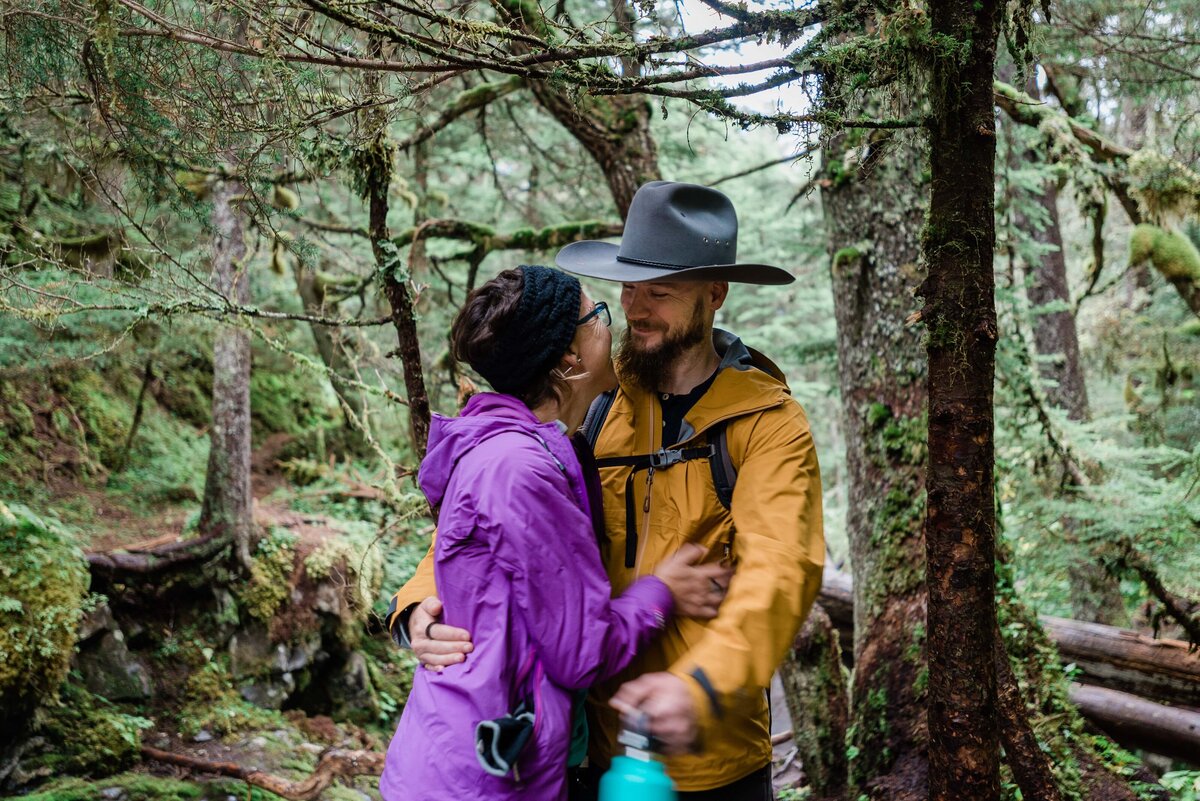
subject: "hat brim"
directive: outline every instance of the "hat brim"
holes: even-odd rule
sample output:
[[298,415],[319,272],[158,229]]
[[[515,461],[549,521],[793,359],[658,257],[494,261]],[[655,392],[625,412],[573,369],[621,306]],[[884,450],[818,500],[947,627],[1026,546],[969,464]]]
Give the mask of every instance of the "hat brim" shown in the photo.
[[566,245],[555,257],[555,264],[565,271],[587,277],[624,283],[672,280],[726,281],[760,285],[783,285],[792,283],[796,280],[790,273],[778,267],[760,264],[731,264],[681,268],[663,268],[618,261],[619,245],[590,239]]

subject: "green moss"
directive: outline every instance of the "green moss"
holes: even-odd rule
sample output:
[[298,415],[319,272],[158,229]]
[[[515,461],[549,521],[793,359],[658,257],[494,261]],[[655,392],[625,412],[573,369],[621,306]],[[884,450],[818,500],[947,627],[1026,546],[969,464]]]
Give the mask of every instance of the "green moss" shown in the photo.
[[228,672],[222,663],[214,660],[207,663],[189,676],[186,687],[187,704],[177,713],[180,733],[191,737],[203,729],[219,736],[241,731],[256,729],[276,729],[284,725],[284,719],[277,711],[260,708],[244,700],[235,690]]
[[43,707],[36,716],[35,725],[39,737],[44,738],[47,752],[29,760],[29,766],[35,769],[47,769],[54,774],[65,773],[90,775],[96,777],[112,775],[133,765],[140,759],[141,731],[153,725],[148,719],[121,713],[114,705],[69,681],[62,686],[58,701]]
[[357,643],[383,582],[383,557],[377,543],[378,535],[376,527],[369,524],[342,523],[340,535],[329,537],[304,560],[306,573],[313,579],[322,579],[334,574],[339,575],[346,589],[347,614],[343,622],[341,634],[343,641],[351,645]]
[[275,528],[259,541],[251,562],[249,579],[239,594],[242,605],[250,615],[265,622],[269,621],[288,597],[290,592],[290,578],[295,570],[297,537],[285,529]]
[[1200,252],[1187,236],[1181,233],[1146,224],[1139,224],[1132,231],[1130,241],[1130,265],[1136,266],[1148,260],[1164,277],[1173,282],[1184,282],[1200,286]]
[[890,408],[884,404],[876,402],[870,405],[867,411],[866,418],[868,426],[873,429],[877,428],[879,425],[891,419],[892,415]]
[[38,517],[22,505],[7,506],[0,502],[0,711],[0,721],[12,715],[18,720],[58,687],[66,676],[89,579],[87,564],[73,536],[56,523]]
[[104,790],[111,788],[119,788],[124,791],[123,801],[191,801],[204,798],[218,799],[222,797],[209,792],[202,786],[167,778],[163,778],[136,773],[127,773],[106,779],[102,782],[92,782],[72,777],[52,782],[38,792],[22,797],[24,801],[96,801]]
[[891,757],[890,749],[883,746],[889,732],[887,716],[887,696],[884,688],[876,688],[869,691],[864,699],[854,708],[854,720],[847,735],[850,779],[852,785],[861,786],[887,764]]
[[1185,217],[1200,214],[1200,175],[1183,164],[1147,147],[1132,155],[1127,162],[1130,190],[1151,219],[1160,220],[1167,215]]

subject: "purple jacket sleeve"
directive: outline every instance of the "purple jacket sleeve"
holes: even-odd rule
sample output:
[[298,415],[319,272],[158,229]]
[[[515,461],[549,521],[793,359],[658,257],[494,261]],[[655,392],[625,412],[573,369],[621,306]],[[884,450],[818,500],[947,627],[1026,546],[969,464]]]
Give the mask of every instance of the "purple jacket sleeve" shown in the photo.
[[505,470],[506,477],[491,476],[497,507],[486,516],[492,530],[487,532],[496,561],[510,574],[516,603],[534,640],[547,675],[560,687],[584,689],[622,670],[646,642],[663,627],[674,605],[667,586],[657,577],[645,577],[632,584],[620,597],[613,599],[588,516],[572,499],[567,479],[549,461],[539,457],[534,464],[522,461],[521,469]]

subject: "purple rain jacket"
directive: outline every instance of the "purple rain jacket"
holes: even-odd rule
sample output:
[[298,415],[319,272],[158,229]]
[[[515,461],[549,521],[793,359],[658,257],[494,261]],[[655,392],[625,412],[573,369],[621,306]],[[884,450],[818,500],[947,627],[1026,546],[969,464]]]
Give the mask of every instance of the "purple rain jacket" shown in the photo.
[[[419,668],[388,754],[379,785],[384,801],[486,799],[564,800],[568,748],[571,740],[571,691],[588,687],[622,670],[662,626],[674,607],[670,592],[660,579],[644,576],[614,600],[595,540],[582,470],[570,441],[556,423],[541,423],[518,398],[485,392],[472,397],[459,418],[434,417],[418,482],[433,508],[439,510],[434,573],[446,623],[471,631],[474,648],[464,661],[436,672]],[[476,723],[505,716],[526,696],[534,698],[536,717],[532,736],[517,763],[519,778],[491,776],[481,768],[474,750]]]

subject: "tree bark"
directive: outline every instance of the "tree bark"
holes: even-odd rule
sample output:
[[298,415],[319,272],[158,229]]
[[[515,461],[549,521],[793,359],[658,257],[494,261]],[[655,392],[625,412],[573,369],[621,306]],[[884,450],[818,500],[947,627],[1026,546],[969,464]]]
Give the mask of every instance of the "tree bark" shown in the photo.
[[1085,681],[1162,702],[1200,707],[1200,653],[1190,649],[1187,643],[1180,640],[1151,638],[1133,631],[1099,624],[1042,616],[1040,620],[1042,627],[1058,648],[1064,662],[1073,663],[1081,670]]
[[[248,568],[250,563],[250,541],[253,529],[251,483],[251,451],[250,384],[251,354],[249,332],[239,327],[223,324],[217,330],[214,346],[212,411],[209,455],[204,494],[198,528],[201,533],[230,539],[234,542],[236,556],[242,566]],[[243,190],[239,182],[221,181],[213,189],[212,283],[215,289],[236,305],[248,305],[250,301],[249,278],[242,262],[246,252],[243,223],[234,203]]]
[[202,759],[143,746],[141,752],[146,758],[198,772],[228,776],[242,780],[247,784],[262,788],[289,801],[312,801],[339,778],[350,778],[361,775],[376,776],[382,774],[386,754],[369,751],[351,751],[331,748],[322,754],[310,778],[294,781],[272,774],[244,767],[236,763]]
[[[531,81],[529,86],[537,102],[567,130],[593,158],[603,174],[622,220],[626,219],[630,203],[637,189],[643,184],[660,178],[656,147],[649,125],[652,109],[650,102],[642,95],[587,96],[573,97],[558,86],[544,81]],[[514,25],[544,38],[552,39],[557,36],[537,10],[537,6],[514,0],[496,0],[496,4],[507,14]],[[629,30],[632,20],[625,0],[613,0],[614,17],[620,30]],[[626,77],[635,77],[639,71],[636,63],[624,60],[623,67]]]
[[[415,458],[418,462],[424,457],[431,417],[429,400],[425,382],[413,300],[408,281],[408,272],[401,260],[397,246],[391,241],[388,223],[389,194],[393,172],[394,147],[388,134],[386,110],[378,106],[363,113],[365,147],[358,154],[358,166],[365,185],[369,209],[369,232],[377,268],[392,311],[393,322],[398,338],[397,352],[402,362],[408,403],[410,426]],[[373,94],[381,93],[381,76],[377,73],[368,73],[366,79],[368,91]],[[370,47],[372,58],[383,54],[380,37],[372,37]]]
[[924,541],[921,525],[925,488],[925,358],[920,331],[904,322],[915,306],[911,291],[921,281],[919,233],[924,220],[926,186],[920,175],[925,153],[916,142],[884,133],[836,135],[828,147],[821,188],[832,256],[831,274],[837,323],[838,371],[845,433],[848,489],[847,529],[853,573],[854,646],[850,779],[854,793],[877,799],[924,801],[928,793],[924,675],[926,670],[924,633],[927,596],[924,584]]
[[931,84],[939,89],[932,99],[930,208],[924,242],[929,274],[920,291],[926,302],[922,315],[928,328],[929,463],[925,531],[927,557],[929,693],[929,773],[931,801],[985,801],[999,798],[999,752],[997,734],[994,623],[996,619],[994,560],[995,548],[993,406],[994,359],[997,333],[993,277],[995,148],[994,109],[991,90],[1000,7],[996,0],[978,0],[973,5],[952,0],[932,0],[929,10],[933,36],[962,44],[963,56],[934,59]]
[[791,718],[795,744],[809,784],[817,797],[838,797],[844,794],[847,782],[846,738],[849,714],[849,699],[837,631],[818,603],[810,613],[780,669],[786,704]]

